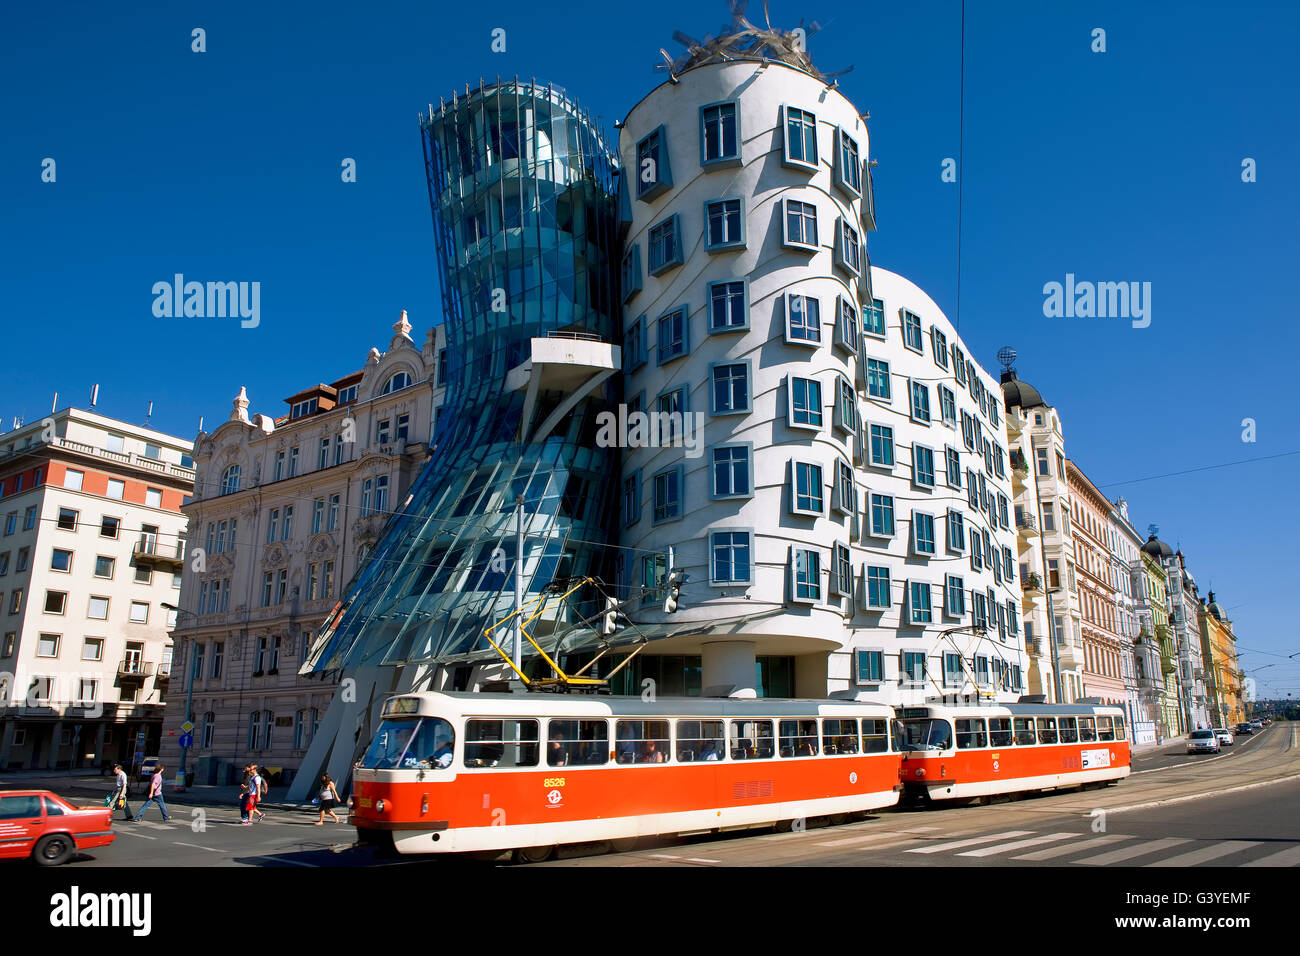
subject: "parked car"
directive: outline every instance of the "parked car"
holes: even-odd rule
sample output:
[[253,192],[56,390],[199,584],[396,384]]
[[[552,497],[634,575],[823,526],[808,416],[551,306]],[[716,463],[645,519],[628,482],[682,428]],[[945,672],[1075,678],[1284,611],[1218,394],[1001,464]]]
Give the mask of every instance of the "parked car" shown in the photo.
[[1219,753],[1221,748],[1218,738],[1213,730],[1196,730],[1191,733],[1188,739],[1187,748],[1187,754],[1206,753]]
[[145,758],[140,766],[139,775],[140,779],[145,780],[151,779],[157,769],[161,759],[157,756]]
[[49,791],[37,790],[0,791],[0,858],[17,858],[30,857],[40,865],[57,865],[68,861],[78,851],[111,845],[116,836],[111,827],[112,810],[104,807],[78,808]]
[[1254,730],[1251,724],[1247,723],[1241,723],[1236,726],[1235,731],[1237,735],[1247,736],[1253,734]]
[[1234,745],[1234,736],[1231,730],[1223,728],[1216,728],[1214,732],[1221,745],[1230,746]]

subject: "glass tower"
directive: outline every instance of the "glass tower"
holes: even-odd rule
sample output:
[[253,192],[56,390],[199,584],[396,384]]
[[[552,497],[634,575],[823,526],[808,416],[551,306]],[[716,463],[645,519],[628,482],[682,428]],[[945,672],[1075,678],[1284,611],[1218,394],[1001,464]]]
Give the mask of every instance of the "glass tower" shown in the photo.
[[[614,376],[604,380],[550,425],[574,391],[544,378],[525,388],[528,375],[538,375],[534,340],[562,338],[612,343],[618,311],[617,158],[589,115],[559,89],[516,80],[487,85],[430,109],[421,126],[447,333],[447,398],[432,439],[431,457],[400,510],[391,517],[369,563],[358,573],[324,627],[303,672],[376,664],[441,663],[495,657],[481,633],[513,609],[516,550],[516,496],[524,496],[523,574],[526,599],[567,578],[588,575],[607,579],[610,530],[616,528],[614,491],[618,449],[596,447],[596,416],[615,402]],[[602,600],[596,593],[575,595],[557,626],[594,616]]]

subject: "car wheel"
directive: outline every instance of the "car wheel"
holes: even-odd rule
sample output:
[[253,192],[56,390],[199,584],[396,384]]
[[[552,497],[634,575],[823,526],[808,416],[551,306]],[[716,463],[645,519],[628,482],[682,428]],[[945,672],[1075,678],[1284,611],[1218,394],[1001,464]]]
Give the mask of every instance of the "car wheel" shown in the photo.
[[33,858],[39,865],[48,866],[60,865],[68,861],[71,857],[75,849],[75,845],[71,837],[65,834],[52,834],[44,837],[37,843],[33,851]]
[[518,864],[541,863],[551,858],[555,849],[554,845],[523,848],[515,849],[512,854],[514,862]]

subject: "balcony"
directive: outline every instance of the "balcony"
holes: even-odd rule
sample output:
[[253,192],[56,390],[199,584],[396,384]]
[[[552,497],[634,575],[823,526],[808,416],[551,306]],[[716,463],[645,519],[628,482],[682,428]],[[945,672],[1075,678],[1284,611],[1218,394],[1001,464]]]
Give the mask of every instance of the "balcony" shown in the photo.
[[1026,513],[1022,513],[1016,520],[1016,525],[1019,530],[1023,530],[1036,535],[1038,531],[1037,523],[1034,515]]
[[143,537],[134,544],[132,553],[137,566],[163,568],[174,571],[183,570],[185,542],[179,541],[174,545],[161,544],[155,536],[149,535]]
[[1023,589],[1025,592],[1036,591],[1042,591],[1042,585],[1039,576],[1032,571],[1025,579],[1023,583]]
[[119,680],[134,680],[143,681],[153,675],[153,664],[136,658],[126,658],[119,663],[117,674]]

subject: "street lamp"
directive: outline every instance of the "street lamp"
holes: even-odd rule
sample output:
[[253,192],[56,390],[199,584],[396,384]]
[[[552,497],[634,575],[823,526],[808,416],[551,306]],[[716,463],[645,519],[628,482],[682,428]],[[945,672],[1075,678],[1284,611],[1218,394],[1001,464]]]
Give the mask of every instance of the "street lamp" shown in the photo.
[[[187,662],[187,672],[186,691],[187,695],[184,718],[186,722],[191,721],[193,686],[195,675],[195,664],[197,659],[191,646],[186,656]],[[184,782],[184,786],[188,786],[187,765],[188,748],[182,747],[180,757],[179,775]],[[198,618],[194,613],[165,602],[160,602],[164,609],[177,612],[179,618],[179,614],[186,614]]]

